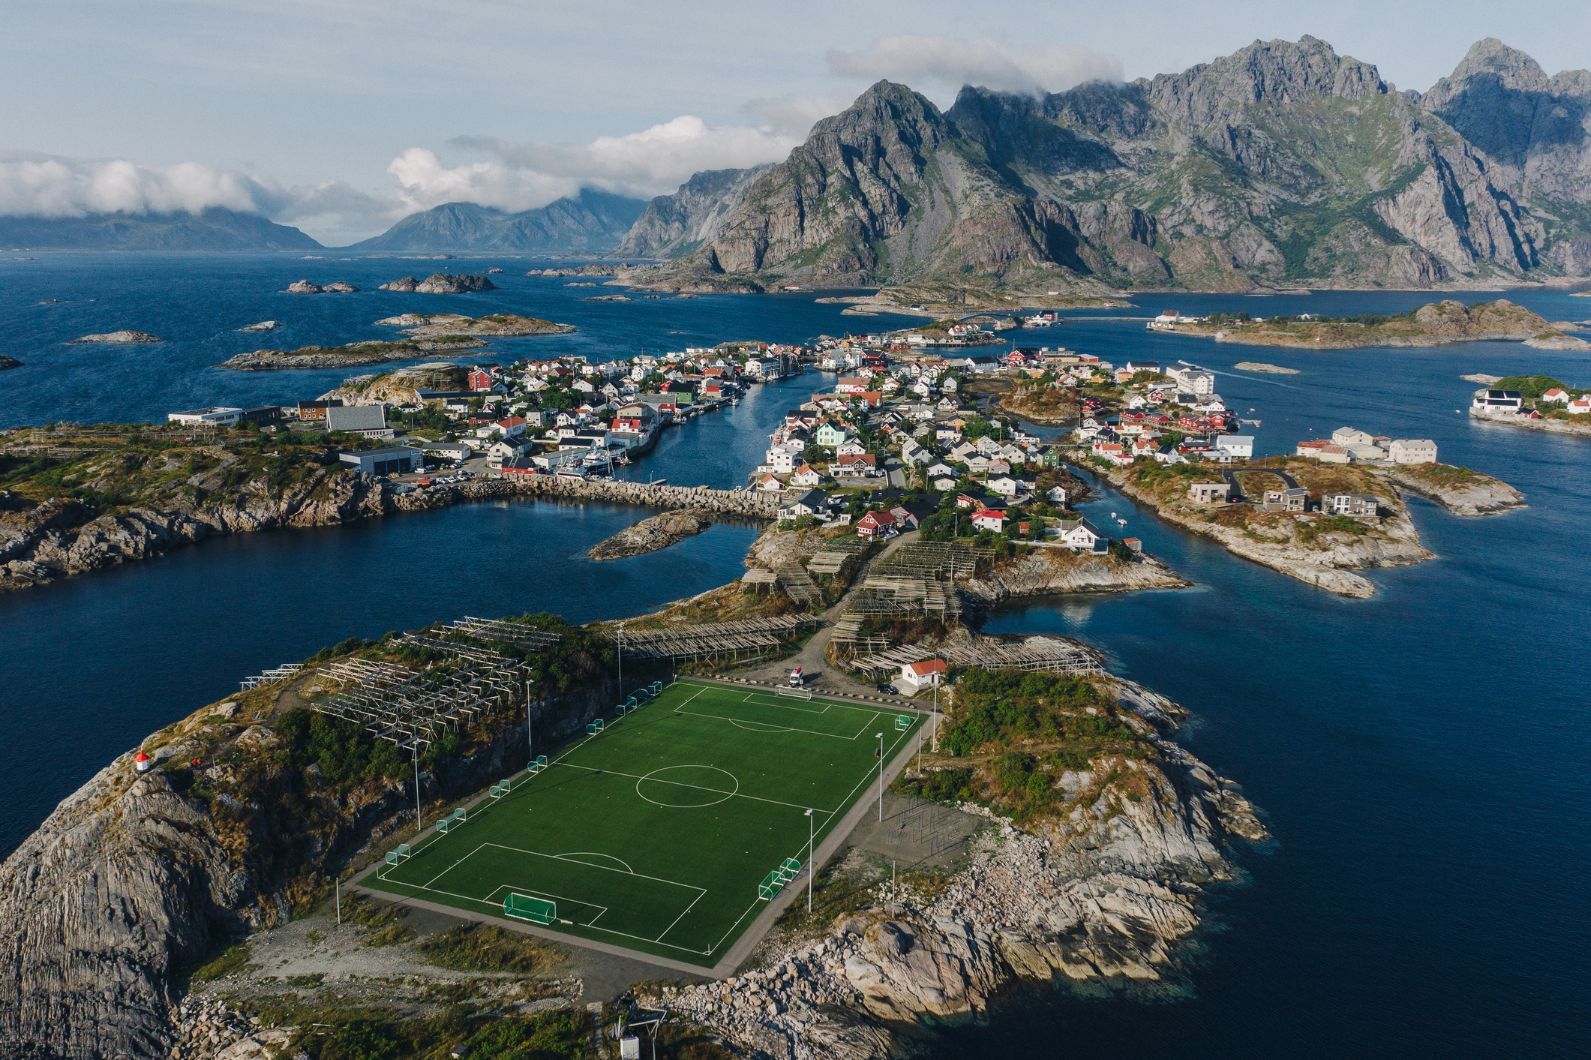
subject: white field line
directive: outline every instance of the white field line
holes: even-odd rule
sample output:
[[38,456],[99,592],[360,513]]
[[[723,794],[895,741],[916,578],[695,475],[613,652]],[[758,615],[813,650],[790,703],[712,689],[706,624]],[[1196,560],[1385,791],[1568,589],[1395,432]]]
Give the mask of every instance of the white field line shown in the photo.
[[480,850],[485,844],[481,844],[460,858],[447,868],[440,872],[423,886],[429,888],[430,884],[439,879],[467,860]]
[[659,943],[664,936],[682,919],[688,915],[701,898],[707,892],[703,891],[670,923],[652,942]]
[[[751,795],[730,792],[706,786],[656,778],[649,775],[636,775],[617,770],[587,766],[573,763],[559,763],[562,767],[571,768],[624,777],[638,781],[646,780],[653,783],[666,784],[710,792],[735,798],[742,798],[797,809],[805,810],[811,808],[818,812],[829,812],[820,807],[812,807]],[[714,717],[709,715],[689,715],[701,717]]]

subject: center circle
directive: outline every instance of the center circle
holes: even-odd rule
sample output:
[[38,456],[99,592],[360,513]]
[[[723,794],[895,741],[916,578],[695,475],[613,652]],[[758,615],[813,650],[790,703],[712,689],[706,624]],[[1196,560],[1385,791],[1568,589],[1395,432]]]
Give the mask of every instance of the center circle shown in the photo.
[[636,784],[636,792],[642,799],[657,805],[676,808],[697,808],[715,805],[733,797],[739,791],[739,781],[732,773],[717,767],[705,765],[677,765],[657,769],[640,778]]

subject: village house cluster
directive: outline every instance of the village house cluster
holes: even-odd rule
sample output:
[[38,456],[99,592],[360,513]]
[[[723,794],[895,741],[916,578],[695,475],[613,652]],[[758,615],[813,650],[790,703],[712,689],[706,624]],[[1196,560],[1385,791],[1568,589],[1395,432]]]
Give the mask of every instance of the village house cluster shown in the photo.
[[415,386],[413,401],[346,404],[338,398],[305,400],[293,406],[250,409],[216,407],[169,413],[168,422],[198,428],[254,424],[272,429],[313,430],[397,443],[380,449],[354,448],[340,454],[342,462],[365,474],[384,475],[453,468],[472,461],[500,474],[552,473],[575,476],[606,474],[652,448],[662,428],[738,401],[749,387],[800,372],[806,351],[798,346],[747,342],[597,362],[575,355],[506,365],[485,362],[469,367],[459,388],[446,390]]
[[1474,392],[1469,410],[1471,415],[1482,418],[1509,419],[1520,417],[1539,420],[1556,409],[1572,416],[1591,415],[1591,392],[1572,393],[1562,387],[1554,386],[1543,391],[1532,403],[1528,403],[1521,391],[1483,387]]
[[1032,351],[1014,353],[999,362],[983,363],[926,352],[904,340],[910,336],[864,336],[820,343],[813,355],[819,369],[838,374],[833,388],[788,411],[771,436],[763,461],[752,475],[752,488],[781,494],[780,518],[788,522],[851,527],[860,538],[887,538],[915,527],[942,538],[990,535],[1083,552],[1105,552],[1109,539],[1067,505],[1075,499],[1076,481],[1062,472],[1062,444],[1044,441],[978,409],[965,395],[964,382],[984,373],[1021,371]]

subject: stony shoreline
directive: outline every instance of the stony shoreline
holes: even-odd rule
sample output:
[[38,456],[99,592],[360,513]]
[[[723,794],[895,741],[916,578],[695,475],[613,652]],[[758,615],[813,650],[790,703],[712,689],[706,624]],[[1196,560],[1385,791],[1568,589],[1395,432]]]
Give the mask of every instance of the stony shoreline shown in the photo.
[[389,483],[329,469],[287,489],[275,492],[247,484],[221,501],[195,509],[161,510],[136,509],[113,515],[102,514],[74,501],[48,502],[28,512],[0,517],[0,591],[17,590],[154,556],[210,537],[277,529],[336,525],[398,512],[433,510],[463,503],[520,496],[596,501],[671,509],[698,509],[706,513],[772,521],[780,501],[768,494],[599,479],[581,480],[545,474],[481,479],[398,494]]

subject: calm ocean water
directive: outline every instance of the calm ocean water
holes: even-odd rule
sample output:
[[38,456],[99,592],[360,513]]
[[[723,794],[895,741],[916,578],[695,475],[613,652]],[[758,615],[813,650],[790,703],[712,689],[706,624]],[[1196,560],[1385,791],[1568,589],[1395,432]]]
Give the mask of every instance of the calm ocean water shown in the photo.
[[[1591,380],[1591,357],[1487,342],[1433,350],[1322,352],[1247,349],[1144,333],[1141,318],[1158,309],[1348,312],[1408,309],[1429,295],[1337,293],[1281,297],[1153,296],[1134,310],[1082,315],[1040,338],[1104,356],[1195,360],[1221,372],[1222,395],[1261,420],[1259,449],[1272,453],[1341,425],[1437,439],[1444,459],[1500,475],[1528,494],[1528,511],[1464,521],[1417,501],[1414,516],[1437,562],[1373,575],[1381,593],[1370,602],[1334,599],[1161,525],[1117,496],[1096,503],[1199,586],[1188,591],[1046,601],[996,616],[993,630],[1067,632],[1103,646],[1118,669],[1185,703],[1198,717],[1186,740],[1214,768],[1239,780],[1267,816],[1277,842],[1241,856],[1251,884],[1221,891],[1189,997],[1178,1001],[1080,1000],[1059,989],[1025,992],[984,1023],[944,1031],[945,1055],[1027,1056],[1102,1049],[1182,1055],[1584,1055],[1591,1050],[1591,924],[1584,882],[1591,873],[1591,722],[1586,649],[1591,640],[1591,441],[1472,424],[1464,415],[1468,372],[1545,371],[1575,383]],[[635,518],[630,510],[525,503],[466,507],[345,527],[208,541],[145,564],[0,599],[0,735],[15,765],[0,778],[0,850],[10,850],[64,794],[146,733],[229,691],[240,676],[341,639],[458,615],[552,609],[579,620],[634,612],[733,578],[753,531],[725,525],[663,553],[601,566],[583,560],[583,549]],[[343,341],[377,334],[375,317],[418,307],[522,310],[581,325],[579,335],[527,343],[604,355],[740,337],[794,339],[870,326],[802,296],[584,304],[591,290],[525,278],[505,260],[504,292],[454,300],[383,294],[296,299],[270,294],[298,275],[370,286],[400,273],[433,271],[434,263],[54,257],[0,265],[0,332],[27,367],[0,375],[0,424],[60,418],[141,419],[184,404],[289,400],[336,383],[338,372],[231,376],[205,367],[256,343],[229,330],[267,316],[292,321],[270,344]],[[717,484],[740,482],[774,419],[819,383],[814,376],[765,389],[734,410],[674,430],[636,473]],[[63,338],[118,327],[143,327],[175,341],[141,351],[62,347]],[[1591,317],[1588,301],[1548,292],[1512,295],[1552,320]],[[1287,378],[1231,372],[1245,358],[1299,368]]]

